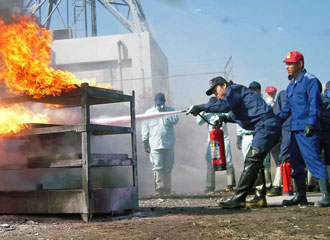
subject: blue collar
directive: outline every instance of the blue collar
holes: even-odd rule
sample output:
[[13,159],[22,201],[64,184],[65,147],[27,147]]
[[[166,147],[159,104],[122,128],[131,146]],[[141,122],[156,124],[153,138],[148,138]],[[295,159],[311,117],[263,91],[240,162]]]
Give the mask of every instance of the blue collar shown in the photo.
[[[306,68],[305,70],[304,68],[298,77],[297,82],[300,82],[307,71],[306,72]],[[295,84],[296,79],[294,78],[293,77],[291,83]]]

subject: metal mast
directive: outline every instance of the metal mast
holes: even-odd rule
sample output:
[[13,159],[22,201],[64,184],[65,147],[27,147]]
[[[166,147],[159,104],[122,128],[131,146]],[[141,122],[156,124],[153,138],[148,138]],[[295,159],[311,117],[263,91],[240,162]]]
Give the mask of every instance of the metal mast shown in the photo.
[[96,7],[103,7],[113,16],[129,31],[134,33],[143,32],[150,32],[150,30],[141,5],[140,0],[29,0],[24,2],[24,7],[26,11],[34,14],[39,20],[40,24],[50,30],[52,23],[52,19],[55,19],[61,22],[63,28],[71,29],[73,33],[73,38],[83,37],[97,36],[97,26]]

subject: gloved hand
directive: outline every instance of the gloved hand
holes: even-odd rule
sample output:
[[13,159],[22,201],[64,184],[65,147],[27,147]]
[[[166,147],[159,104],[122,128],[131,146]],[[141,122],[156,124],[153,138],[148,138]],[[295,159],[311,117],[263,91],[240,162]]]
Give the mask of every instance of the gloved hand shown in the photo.
[[242,150],[242,136],[237,135],[237,139],[236,146],[238,150]]
[[306,126],[306,127],[304,131],[305,132],[305,136],[308,137],[312,137],[314,135],[315,129],[314,125],[309,124],[307,125]]
[[218,119],[219,120],[214,121],[213,126],[214,124],[214,128],[220,128],[222,126],[223,122],[227,122],[227,117],[224,115],[220,115]]
[[144,149],[146,153],[150,153],[150,149],[151,151],[150,147],[149,142],[150,141],[146,140],[142,142],[144,143]]
[[200,104],[202,105],[194,105],[189,108],[186,113],[186,115],[191,114],[195,116],[196,116],[201,112],[205,110],[204,104]]

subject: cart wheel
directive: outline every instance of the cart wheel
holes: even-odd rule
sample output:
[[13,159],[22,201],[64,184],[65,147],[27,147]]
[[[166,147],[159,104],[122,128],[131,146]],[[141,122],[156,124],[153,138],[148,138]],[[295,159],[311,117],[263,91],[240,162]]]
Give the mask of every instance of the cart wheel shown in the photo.
[[84,222],[88,222],[92,219],[93,215],[92,213],[88,214],[89,213],[83,213],[82,212],[81,217],[83,221]]

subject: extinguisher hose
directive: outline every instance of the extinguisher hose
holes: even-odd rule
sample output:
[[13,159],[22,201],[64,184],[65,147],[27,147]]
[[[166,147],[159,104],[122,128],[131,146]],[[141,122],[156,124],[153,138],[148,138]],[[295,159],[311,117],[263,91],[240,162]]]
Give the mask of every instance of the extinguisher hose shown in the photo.
[[198,115],[207,123],[210,125],[215,126],[215,125],[211,123],[199,113]]

